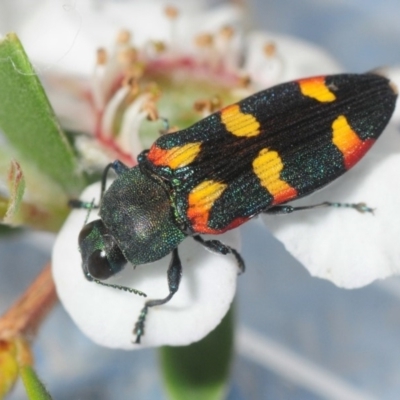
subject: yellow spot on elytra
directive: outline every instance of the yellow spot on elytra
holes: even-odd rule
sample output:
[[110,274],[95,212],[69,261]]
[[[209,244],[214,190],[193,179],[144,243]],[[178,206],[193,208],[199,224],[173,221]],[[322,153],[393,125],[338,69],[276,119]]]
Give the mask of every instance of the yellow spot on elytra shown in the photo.
[[171,169],[176,169],[181,168],[188,165],[193,162],[199,153],[201,148],[201,143],[194,142],[196,143],[190,143],[180,147],[174,147],[169,150],[169,156],[170,160],[168,164]]
[[313,98],[321,102],[331,102],[336,99],[336,95],[326,86],[324,77],[314,77],[312,78],[308,78],[297,81],[300,87],[301,93],[305,96]]
[[148,155],[149,159],[156,165],[161,166],[161,165],[170,167],[172,169],[176,169],[184,167],[192,163],[199,153],[201,149],[201,143],[195,142],[181,146],[177,146],[170,149],[161,149],[155,146],[152,147]]
[[333,137],[332,140],[336,147],[340,150],[344,157],[345,161],[346,168],[350,168],[362,155],[358,155],[358,150],[362,147],[364,143],[358,136],[351,128],[345,116],[342,115],[335,119],[335,120],[332,124]]
[[230,133],[236,136],[243,137],[249,137],[256,136],[260,134],[260,124],[254,116],[250,114],[245,114],[241,112],[239,106],[235,104],[227,107],[221,110],[221,120],[224,125],[229,132]]
[[208,224],[210,211],[216,201],[222,194],[228,185],[226,184],[211,180],[209,180],[201,183],[194,188],[193,188],[188,197],[188,202],[189,206],[187,211],[187,215],[194,229],[198,232],[206,232],[211,233]]
[[210,212],[215,202],[222,194],[228,185],[226,184],[211,180],[209,180],[201,183],[194,188],[193,188],[188,197],[188,202],[189,206],[187,211],[187,215],[192,224],[192,228],[197,232],[210,233],[216,233],[208,225]]
[[202,212],[206,212],[210,210],[215,202],[221,195],[228,185],[226,184],[211,180],[208,180],[201,183],[194,188],[192,190],[189,195],[189,207],[193,207]]
[[280,174],[284,167],[283,163],[277,151],[271,151],[266,148],[263,148],[253,162],[253,168],[254,172],[260,180],[262,186],[268,190],[268,191],[274,198],[273,204],[277,204],[282,203],[296,197],[297,193],[296,189],[292,187],[286,182],[280,178]]

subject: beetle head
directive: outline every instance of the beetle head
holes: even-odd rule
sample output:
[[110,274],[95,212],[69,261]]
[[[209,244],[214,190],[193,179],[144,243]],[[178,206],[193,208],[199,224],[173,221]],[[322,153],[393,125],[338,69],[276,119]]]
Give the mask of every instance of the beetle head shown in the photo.
[[99,219],[88,223],[81,230],[78,241],[82,259],[82,268],[86,278],[89,280],[105,280],[122,270],[127,261],[121,250],[103,222]]

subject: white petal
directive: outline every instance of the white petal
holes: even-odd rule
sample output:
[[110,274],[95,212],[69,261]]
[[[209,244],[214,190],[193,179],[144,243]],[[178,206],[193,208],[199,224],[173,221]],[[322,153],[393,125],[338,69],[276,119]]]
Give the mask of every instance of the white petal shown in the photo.
[[[90,75],[95,57],[95,50],[99,47],[108,46],[117,33],[124,28],[133,32],[133,45],[141,45],[150,40],[169,40],[171,29],[170,22],[164,14],[165,6],[175,2],[149,0],[145,1],[103,2],[83,1],[50,0],[40,3],[23,25],[14,27],[22,40],[29,56],[35,61],[40,61],[41,65],[45,65],[45,69],[39,67],[39,73],[45,72],[48,68],[69,72]],[[207,1],[193,1],[176,2],[180,13],[177,22],[177,37],[182,44],[192,43],[193,36],[200,31],[214,28],[215,24],[220,23],[236,25],[239,15],[238,9],[231,6],[223,6],[214,11],[206,11]]]
[[184,48],[186,52],[196,54],[197,50],[195,46],[193,46],[195,37],[200,34],[208,33],[215,34],[224,26],[230,26],[236,29],[240,29],[240,23],[243,16],[239,8],[227,5],[225,5],[211,10],[200,12],[192,12],[187,14],[185,19],[183,17],[179,23],[176,36],[179,40],[181,48]]
[[[302,77],[325,74],[331,74],[340,72],[342,67],[326,52],[318,46],[302,40],[293,37],[266,32],[252,32],[247,37],[247,43],[245,47],[247,49],[246,62],[244,68],[258,87],[265,87],[282,82],[288,81]],[[277,52],[275,57],[267,59],[263,49],[266,43],[275,43]]]
[[149,100],[150,94],[142,94],[133,102],[128,106],[124,114],[119,135],[116,140],[121,149],[129,150],[129,152],[134,159],[143,151],[143,146],[139,137],[139,130],[141,124],[148,114],[147,112],[141,110],[145,102]]
[[115,152],[112,151],[112,149],[106,148],[100,144],[100,142],[90,136],[84,135],[77,135],[74,141],[74,145],[80,157],[80,162],[79,166],[81,169],[83,171],[91,173],[101,171],[104,167],[106,165],[114,161],[116,157]]
[[277,238],[285,244],[287,250],[303,264],[313,276],[327,279],[344,288],[355,288],[368,284],[372,281],[400,273],[400,248],[399,244],[400,234],[400,142],[398,133],[389,127],[368,154],[350,171],[327,188],[313,195],[292,204],[295,205],[308,205],[328,201],[354,203],[365,202],[371,207],[376,209],[374,214],[361,214],[351,209],[322,209],[296,212],[286,216],[264,216],[265,222]]
[[114,95],[108,102],[103,114],[102,123],[102,134],[108,137],[112,137],[113,133],[112,129],[117,111],[121,104],[129,93],[130,88],[126,85],[119,88]]
[[[77,242],[78,235],[85,219],[86,211],[76,210],[71,213],[57,238],[53,253],[53,273],[59,298],[75,322],[85,334],[100,345],[116,348],[131,349],[164,345],[186,345],[201,339],[217,326],[229,308],[236,289],[237,266],[233,257],[220,255],[207,251],[200,245],[189,239],[179,246],[180,255],[183,267],[183,276],[179,290],[170,302],[165,305],[153,308],[149,312],[141,345],[131,344],[135,338],[131,331],[145,302],[144,298],[114,289],[100,286],[85,280],[81,268],[81,260]],[[168,294],[166,271],[169,263],[169,256],[157,262],[140,266],[134,270],[129,265],[111,282],[142,290],[148,295],[148,299],[163,298]],[[238,231],[216,237],[225,243],[235,248],[239,245]],[[100,193],[100,184],[94,184],[86,189],[81,197],[89,202]],[[96,219],[95,212],[92,212],[91,219]]]
[[[400,91],[400,66],[396,66],[394,67],[390,67],[380,68],[379,67],[378,72],[380,72],[389,79],[397,86],[397,90]],[[393,114],[391,121],[392,122],[399,124],[400,122],[400,101],[397,101],[394,113]]]

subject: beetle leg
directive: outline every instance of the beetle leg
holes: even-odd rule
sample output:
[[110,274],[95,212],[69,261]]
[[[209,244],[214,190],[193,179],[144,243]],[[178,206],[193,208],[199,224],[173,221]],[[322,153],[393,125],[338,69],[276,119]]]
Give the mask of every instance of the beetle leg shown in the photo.
[[141,338],[144,334],[144,330],[145,322],[148,311],[149,308],[167,303],[173,296],[178,290],[182,274],[182,266],[180,258],[178,252],[177,248],[173,250],[172,255],[171,261],[169,266],[167,274],[168,280],[169,295],[163,299],[150,300],[146,302],[144,307],[141,311],[138,319],[135,325],[133,332],[136,336],[135,343],[139,344]]
[[101,186],[101,191],[100,202],[103,197],[105,190],[108,172],[112,168],[118,176],[119,175],[128,170],[129,168],[119,160],[115,160],[115,161],[107,165],[104,170],[102,175]]
[[[104,170],[102,175],[101,186],[101,193],[100,198],[102,198],[105,191],[106,182],[109,169],[113,169],[116,173],[118,175],[129,169],[125,164],[118,160],[115,160],[114,162],[107,165]],[[78,199],[72,199],[68,201],[68,206],[75,209],[85,209],[89,210],[94,209],[98,209],[100,206],[96,204],[92,201],[92,202],[83,201]]]
[[295,211],[307,210],[311,209],[327,207],[342,208],[351,208],[361,213],[366,213],[368,212],[373,214],[374,209],[370,207],[365,203],[362,202],[358,203],[350,203],[328,202],[325,202],[313,205],[305,206],[294,207],[289,205],[282,205],[274,206],[262,212],[268,214],[274,215],[279,214],[287,214],[291,213]]
[[245,263],[243,259],[238,251],[229,246],[224,244],[218,240],[204,240],[200,235],[196,235],[192,238],[201,244],[205,247],[210,250],[224,255],[231,254],[235,257],[238,265],[239,271],[239,275],[245,271]]
[[68,201],[68,205],[70,208],[77,209],[84,209],[88,210],[97,209],[99,208],[99,205],[94,204],[94,200],[90,202],[84,201],[77,199],[72,199]]

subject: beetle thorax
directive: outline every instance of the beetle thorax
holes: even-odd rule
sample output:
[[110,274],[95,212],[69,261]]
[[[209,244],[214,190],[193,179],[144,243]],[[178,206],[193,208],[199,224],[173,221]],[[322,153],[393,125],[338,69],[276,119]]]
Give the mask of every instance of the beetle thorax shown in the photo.
[[142,172],[139,167],[135,167],[118,176],[103,196],[100,211],[100,215],[104,223],[117,242],[128,261],[135,265],[147,263],[157,260],[170,253],[183,239],[185,235],[178,227],[174,219],[171,203],[165,187]]

